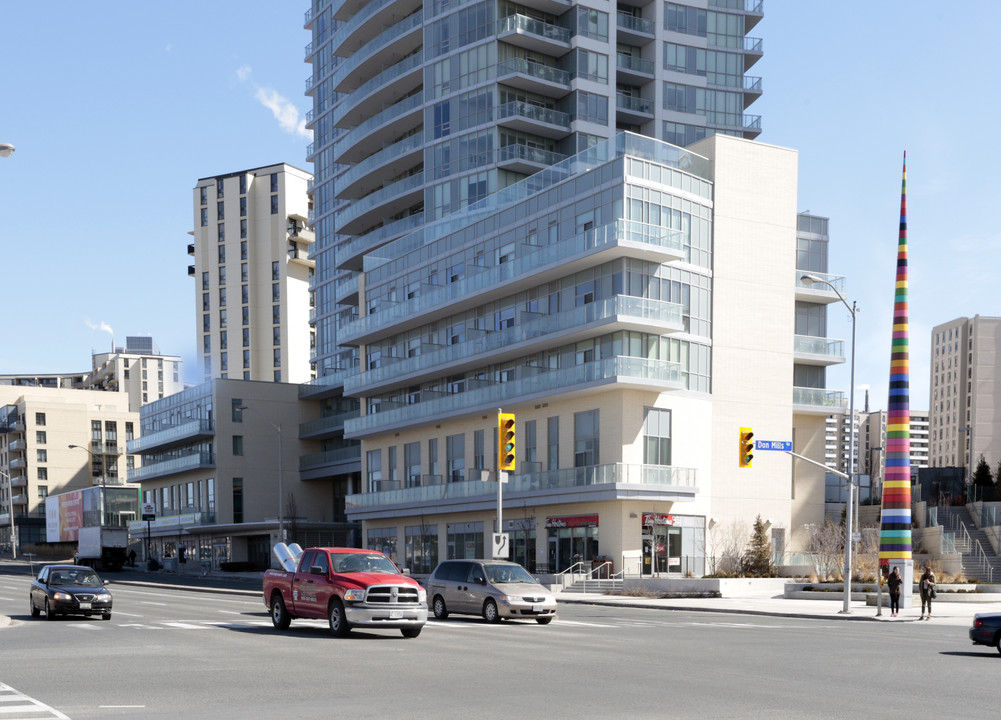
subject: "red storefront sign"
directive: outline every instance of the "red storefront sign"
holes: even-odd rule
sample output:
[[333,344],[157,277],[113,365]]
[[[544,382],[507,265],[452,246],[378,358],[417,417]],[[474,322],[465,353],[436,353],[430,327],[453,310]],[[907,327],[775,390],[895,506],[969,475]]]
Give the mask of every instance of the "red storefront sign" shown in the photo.
[[585,515],[586,516],[550,517],[546,517],[545,528],[553,528],[594,527],[598,527],[598,515]]
[[672,515],[668,515],[653,513],[644,513],[642,524],[645,526],[674,526],[674,519]]

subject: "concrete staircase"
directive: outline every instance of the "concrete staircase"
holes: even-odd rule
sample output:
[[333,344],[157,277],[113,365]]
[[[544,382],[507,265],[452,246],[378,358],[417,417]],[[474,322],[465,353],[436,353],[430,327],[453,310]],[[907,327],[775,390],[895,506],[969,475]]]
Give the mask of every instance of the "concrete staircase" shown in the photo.
[[561,593],[582,594],[603,594],[610,590],[617,590],[623,588],[623,583],[621,579],[599,579],[581,578],[574,581],[561,591]]
[[1001,581],[1001,561],[990,542],[985,531],[977,527],[967,507],[963,506],[939,507],[940,516],[939,521],[944,527],[946,531],[955,533],[956,550],[961,554],[961,559],[964,575],[989,582]]

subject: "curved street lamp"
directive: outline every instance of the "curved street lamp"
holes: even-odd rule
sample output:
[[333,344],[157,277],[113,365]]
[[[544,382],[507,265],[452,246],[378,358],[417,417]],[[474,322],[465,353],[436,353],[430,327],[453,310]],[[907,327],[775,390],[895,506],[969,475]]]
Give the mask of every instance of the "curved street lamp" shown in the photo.
[[9,157],[13,154],[15,150],[15,145],[8,143],[0,142],[0,157]]
[[818,283],[828,286],[851,313],[852,321],[852,342],[850,380],[850,405],[849,409],[850,425],[850,441],[848,469],[849,476],[848,480],[849,492],[846,510],[845,569],[843,609],[842,613],[846,614],[850,613],[852,562],[853,498],[855,491],[855,474],[853,470],[856,451],[856,437],[854,411],[854,394],[855,375],[857,303],[853,301],[851,306],[831,282],[819,276],[811,274],[803,274],[800,279],[803,284],[808,287]]

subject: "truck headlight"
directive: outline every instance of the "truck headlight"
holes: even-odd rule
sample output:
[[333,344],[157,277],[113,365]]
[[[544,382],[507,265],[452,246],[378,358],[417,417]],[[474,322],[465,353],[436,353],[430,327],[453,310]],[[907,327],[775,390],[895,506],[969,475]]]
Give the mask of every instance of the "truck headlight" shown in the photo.
[[349,589],[345,591],[344,598],[347,601],[357,602],[364,601],[365,597],[365,593],[364,589]]
[[427,590],[421,587],[418,591],[418,598],[419,602],[423,603],[427,603]]

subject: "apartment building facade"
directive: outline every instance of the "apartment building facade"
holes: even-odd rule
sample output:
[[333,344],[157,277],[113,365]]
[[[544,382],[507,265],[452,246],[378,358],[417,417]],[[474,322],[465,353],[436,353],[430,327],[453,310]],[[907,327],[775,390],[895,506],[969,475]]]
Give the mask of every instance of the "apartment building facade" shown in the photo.
[[284,163],[199,179],[193,191],[193,240],[187,248],[195,263],[188,266],[188,274],[195,279],[196,337],[204,378],[229,378],[290,383],[306,383],[315,376],[310,356],[316,340],[309,321],[313,302],[310,283],[316,265],[312,258],[313,230],[307,224],[310,205],[308,190],[312,177],[309,173]]

